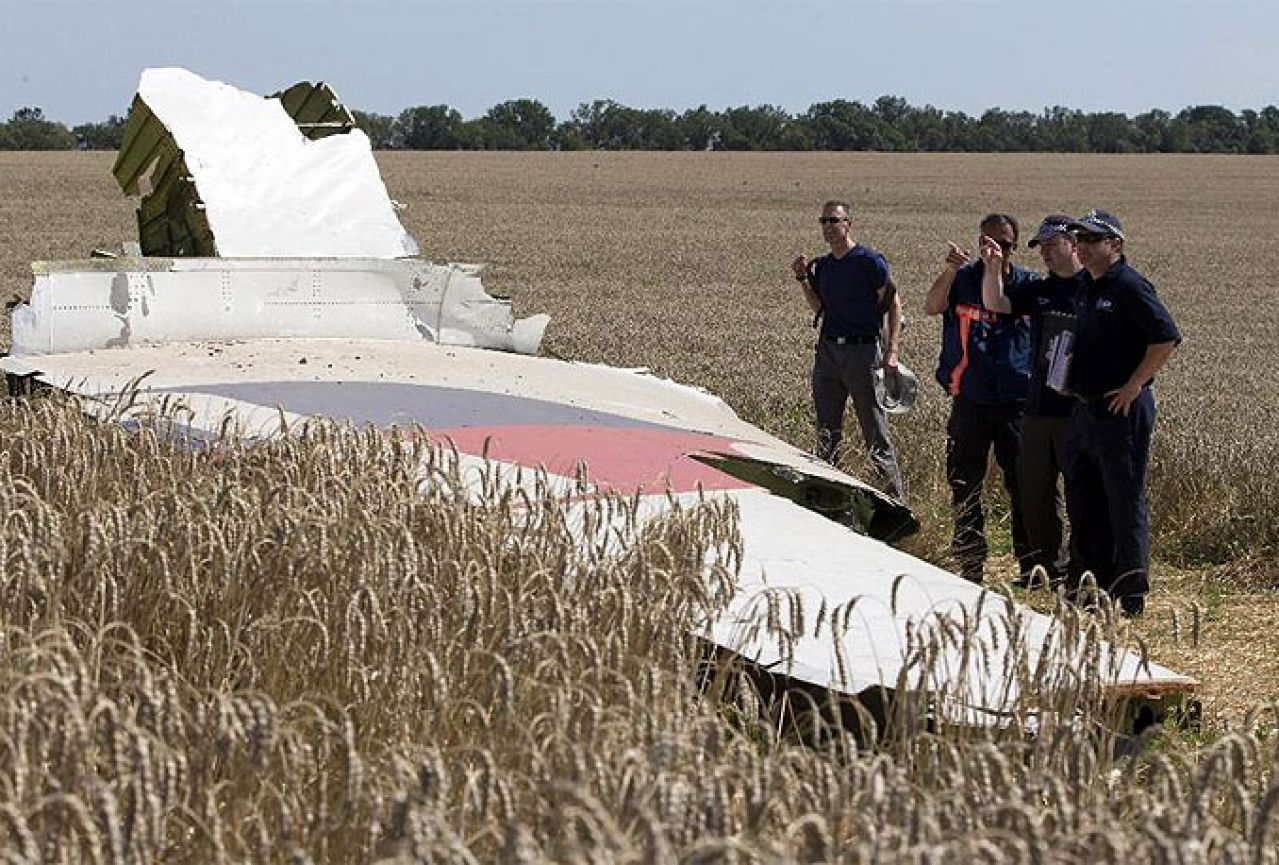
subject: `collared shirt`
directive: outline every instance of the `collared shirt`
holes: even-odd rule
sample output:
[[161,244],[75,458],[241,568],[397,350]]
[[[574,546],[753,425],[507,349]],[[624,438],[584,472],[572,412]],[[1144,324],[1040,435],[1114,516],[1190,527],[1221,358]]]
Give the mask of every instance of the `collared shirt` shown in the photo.
[[856,244],[840,258],[830,254],[819,257],[816,266],[816,289],[823,307],[821,334],[822,338],[855,337],[875,335],[880,331],[879,290],[887,284],[890,274],[888,264],[881,254],[861,244]]
[[[998,313],[985,308],[981,299],[981,285],[984,266],[980,260],[959,268],[950,290],[948,306],[943,315],[942,346],[935,378],[948,393],[980,404],[995,405],[1023,402],[1027,397],[1031,366],[1031,325],[1030,316]],[[1033,275],[1029,270],[1014,265],[1005,278],[1005,291],[1016,293]]]
[[1149,345],[1181,341],[1181,335],[1173,319],[1148,280],[1128,265],[1123,256],[1097,280],[1086,272],[1076,311],[1077,317],[1069,383],[1073,392],[1085,398],[1097,398],[1124,386],[1143,360]]
[[1053,347],[1044,324],[1044,313],[1074,314],[1076,298],[1083,287],[1083,276],[1087,271],[1081,269],[1078,273],[1064,278],[1050,272],[1047,276],[1034,275],[1018,287],[1005,291],[1015,314],[1030,315],[1032,323],[1032,368],[1025,410],[1027,415],[1053,417],[1066,417],[1071,414],[1075,401],[1046,385]]

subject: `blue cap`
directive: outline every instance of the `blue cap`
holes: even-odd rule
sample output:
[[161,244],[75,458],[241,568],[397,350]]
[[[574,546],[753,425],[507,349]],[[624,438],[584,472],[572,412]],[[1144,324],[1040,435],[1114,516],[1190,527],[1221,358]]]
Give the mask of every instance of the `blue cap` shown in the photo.
[[1063,214],[1052,214],[1044,218],[1034,236],[1030,239],[1028,246],[1032,248],[1060,234],[1068,235],[1075,220],[1070,216]]
[[1073,231],[1090,233],[1114,237],[1123,240],[1125,236],[1122,225],[1118,218],[1105,211],[1095,209],[1090,211],[1071,223],[1070,227]]

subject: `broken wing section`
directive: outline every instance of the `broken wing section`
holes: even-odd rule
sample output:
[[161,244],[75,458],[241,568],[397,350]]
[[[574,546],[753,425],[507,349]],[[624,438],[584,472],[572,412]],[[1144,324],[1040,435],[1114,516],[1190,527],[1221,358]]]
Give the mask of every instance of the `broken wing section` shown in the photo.
[[138,211],[139,236],[144,256],[401,258],[418,255],[418,245],[400,223],[374,160],[370,143],[328,85],[303,82],[267,99],[217,81],[209,81],[182,68],[144,70],[113,171],[125,194],[143,195]]
[[509,302],[487,294],[475,266],[433,264],[419,260],[148,258],[121,258],[34,264],[35,282],[30,302],[12,310],[13,355],[42,355],[177,342],[266,338],[356,338],[440,343],[536,354],[549,318],[543,314],[516,320]]
[[186,165],[185,156],[166,127],[154,114],[140,95],[136,95],[131,106],[122,142],[113,169],[116,178],[126,195],[138,196],[142,191],[142,182],[149,175],[150,191],[143,195],[136,211],[139,239],[144,254],[159,256],[218,256],[218,249],[194,177]]

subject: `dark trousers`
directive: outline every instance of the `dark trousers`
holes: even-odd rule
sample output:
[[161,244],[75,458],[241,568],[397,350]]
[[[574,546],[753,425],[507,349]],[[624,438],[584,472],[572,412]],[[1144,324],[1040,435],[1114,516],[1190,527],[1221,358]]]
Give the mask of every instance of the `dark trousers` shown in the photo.
[[954,519],[952,554],[959,564],[961,575],[974,581],[981,582],[988,546],[984,533],[984,517],[981,495],[992,449],[996,460],[1001,469],[1011,508],[1013,546],[1022,574],[1030,567],[1030,557],[1018,494],[1018,474],[1017,461],[1020,443],[1022,403],[980,405],[955,396],[947,428],[947,478],[951,488]]
[[818,455],[828,461],[834,462],[840,444],[846,405],[851,398],[862,436],[882,487],[897,499],[904,500],[904,484],[893,446],[889,438],[886,414],[875,398],[874,373],[880,362],[880,350],[877,342],[840,345],[821,339],[817,345],[812,375],[812,392],[818,432]]
[[1069,573],[1075,586],[1084,572],[1091,572],[1099,587],[1115,598],[1144,597],[1149,589],[1149,514],[1146,490],[1146,472],[1156,412],[1153,394],[1146,387],[1130,407],[1128,416],[1112,414],[1103,401],[1077,404],[1067,431],[1065,483],[1067,508],[1073,532],[1075,555]]
[[1041,566],[1051,581],[1055,581],[1067,574],[1068,559],[1063,518],[1064,502],[1060,486],[1065,464],[1065,439],[1070,420],[1068,416],[1026,415],[1022,420],[1020,449],[1018,459],[1018,494],[1026,535],[1030,566]]

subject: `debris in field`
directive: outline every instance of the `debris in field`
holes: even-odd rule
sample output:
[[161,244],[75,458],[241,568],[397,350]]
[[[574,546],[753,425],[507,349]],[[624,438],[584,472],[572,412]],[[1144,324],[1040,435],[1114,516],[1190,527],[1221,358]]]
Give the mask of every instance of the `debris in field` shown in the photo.
[[[296,112],[308,110],[297,104],[299,87],[311,92],[313,85],[297,85],[276,98],[265,98],[178,68],[144,70],[114,171],[126,193],[137,194],[148,175],[152,189],[143,199],[138,215],[143,254],[163,256],[397,258],[417,255],[418,246],[399,221],[376,164],[367,136],[357,128],[309,123],[291,116],[286,103]],[[322,132],[342,132],[311,140],[317,125]],[[331,102],[336,102],[327,86],[317,85]]]

